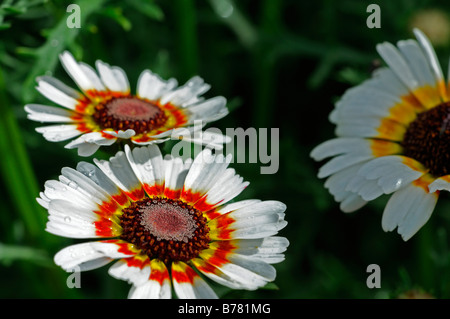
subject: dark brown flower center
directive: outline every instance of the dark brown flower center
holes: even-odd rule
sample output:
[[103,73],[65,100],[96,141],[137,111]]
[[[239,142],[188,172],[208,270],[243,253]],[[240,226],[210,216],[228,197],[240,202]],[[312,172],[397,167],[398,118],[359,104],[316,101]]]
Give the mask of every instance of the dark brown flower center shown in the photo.
[[405,155],[418,161],[428,168],[430,173],[437,177],[450,174],[450,102],[446,102],[435,107],[427,111],[420,113],[417,117],[409,126],[405,134],[402,144]]
[[128,207],[124,209],[120,221],[123,232],[120,238],[135,245],[139,248],[152,259],[157,258],[167,264],[173,261],[187,261],[198,256],[201,251],[209,247],[209,229],[206,224],[207,220],[200,211],[181,201],[158,197],[153,198],[147,198],[133,203]]
[[156,105],[147,101],[139,99],[135,97],[120,97],[116,98],[112,98],[105,103],[96,105],[93,118],[98,125],[103,129],[111,128],[114,130],[124,130],[131,129],[135,130],[136,134],[147,133],[164,125],[167,120],[167,117],[163,111]]

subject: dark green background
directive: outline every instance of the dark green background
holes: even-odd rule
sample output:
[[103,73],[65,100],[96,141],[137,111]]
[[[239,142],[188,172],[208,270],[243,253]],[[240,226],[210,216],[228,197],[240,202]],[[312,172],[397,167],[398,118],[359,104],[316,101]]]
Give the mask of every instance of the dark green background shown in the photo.
[[[199,75],[213,86],[205,97],[223,95],[228,99],[229,115],[211,126],[221,128],[280,128],[280,170],[274,175],[260,175],[260,163],[232,165],[251,184],[238,198],[277,199],[287,204],[286,219],[289,223],[281,232],[290,242],[285,261],[275,265],[278,274],[275,283],[255,292],[233,291],[214,286],[223,298],[394,298],[411,289],[424,291],[438,298],[450,298],[450,255],[448,233],[450,222],[450,207],[447,194],[442,194],[431,220],[406,244],[397,233],[384,233],[381,227],[381,216],[387,197],[383,197],[352,214],[343,214],[316,175],[320,164],[312,161],[308,155],[314,146],[334,136],[334,127],[327,119],[335,101],[350,87],[369,77],[379,58],[374,45],[383,41],[393,42],[412,37],[411,20],[421,10],[433,8],[449,13],[449,4],[442,1],[357,1],[235,0],[233,15],[227,19],[221,18],[215,5],[223,1],[190,0],[152,1],[126,0],[39,1],[4,1],[0,7],[0,164],[2,180],[0,186],[0,298],[126,298],[130,285],[109,276],[106,267],[81,274],[81,289],[68,289],[66,285],[67,274],[53,264],[53,255],[62,248],[78,241],[45,234],[46,211],[35,202],[46,180],[57,178],[63,166],[74,167],[80,159],[74,150],[63,149],[67,142],[49,143],[33,129],[41,124],[27,120],[23,106],[27,103],[52,104],[36,92],[35,77],[49,72],[70,86],[75,86],[58,62],[58,53],[68,49],[79,59],[92,65],[98,59],[124,68],[134,89],[141,70],[148,68],[165,78],[176,77],[181,84],[194,75]],[[81,8],[81,29],[70,29],[66,27],[67,5],[77,2]],[[377,2],[381,9],[381,29],[370,29],[366,27],[367,5]],[[381,268],[381,289],[369,289],[366,285],[368,264],[378,264]],[[436,48],[445,74],[450,50],[448,42]],[[93,156],[107,158],[107,154],[102,150]]]

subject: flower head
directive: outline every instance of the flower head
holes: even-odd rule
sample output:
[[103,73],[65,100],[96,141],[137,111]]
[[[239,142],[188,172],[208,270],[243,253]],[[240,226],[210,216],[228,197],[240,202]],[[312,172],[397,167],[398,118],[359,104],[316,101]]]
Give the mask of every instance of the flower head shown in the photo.
[[[35,129],[50,141],[57,142],[76,138],[66,145],[66,149],[77,148],[79,156],[89,156],[96,152],[100,146],[108,146],[120,139],[130,139],[134,144],[143,145],[162,142],[171,138],[187,138],[185,130],[194,131],[202,128],[206,123],[217,120],[228,114],[225,98],[220,96],[205,100],[201,97],[211,86],[196,76],[187,81],[183,86],[177,87],[177,81],[172,78],[166,81],[147,69],[143,71],[138,80],[136,94],[132,94],[127,76],[121,68],[109,65],[99,60],[96,63],[97,72],[90,66],[82,62],[77,62],[70,53],[65,52],[59,56],[63,66],[83,93],[69,87],[54,77],[44,76],[37,78],[37,90],[48,99],[65,108],[34,104],[24,106],[30,120],[49,123],[65,123],[45,126]],[[176,132],[183,127],[184,137]],[[191,142],[203,143],[192,137]],[[193,126],[195,121],[201,122],[200,126]]]
[[426,36],[420,30],[414,29],[417,40],[398,41],[397,47],[389,43],[377,44],[377,50],[388,66],[376,70],[372,78],[346,92],[336,106],[330,116],[330,121],[336,124],[336,137],[319,145],[311,152],[311,156],[319,161],[330,157],[334,157],[319,169],[319,178],[327,178],[325,185],[340,204],[340,208],[345,212],[351,212],[360,208],[370,201],[384,194],[392,194],[384,210],[381,227],[386,231],[391,231],[397,228],[404,240],[408,240],[427,222],[435,207],[440,191],[450,189],[450,92],[434,50]]
[[254,290],[275,279],[276,273],[272,264],[283,260],[288,241],[283,237],[274,236],[287,224],[284,220],[285,205],[277,201],[243,200],[229,203],[249,185],[228,166],[231,158],[212,154],[211,150],[205,149],[193,161],[167,155],[164,159],[157,146],[151,145],[132,149],[126,144],[124,152],[120,151],[108,161],[94,160],[96,165],[85,162],[78,163],[77,169],[64,167],[58,181],[54,180],[47,181],[38,202],[50,212],[46,230],[52,234],[72,238],[98,238],[98,241],[76,244],[63,249],[55,255],[55,262],[68,272],[77,268],[83,271],[100,267],[117,260],[109,269],[109,274],[116,278],[129,281],[132,285],[129,298],[170,298],[172,285],[179,298],[213,298],[217,296],[200,274],[229,288]]

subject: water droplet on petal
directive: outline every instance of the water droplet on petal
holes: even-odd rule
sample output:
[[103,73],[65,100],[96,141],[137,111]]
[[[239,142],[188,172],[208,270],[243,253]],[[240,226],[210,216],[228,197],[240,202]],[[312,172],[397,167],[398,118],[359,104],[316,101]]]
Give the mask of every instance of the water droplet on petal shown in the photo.
[[65,218],[64,216],[64,220],[66,223],[70,223],[71,221],[71,217],[70,216],[66,216]]

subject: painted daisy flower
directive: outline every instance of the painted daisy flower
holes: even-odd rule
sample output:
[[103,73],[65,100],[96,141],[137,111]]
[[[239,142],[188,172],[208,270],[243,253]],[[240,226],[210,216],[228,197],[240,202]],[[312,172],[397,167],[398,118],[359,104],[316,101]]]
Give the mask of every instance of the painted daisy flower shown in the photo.
[[393,231],[395,227],[405,241],[411,238],[429,219],[435,207],[440,191],[450,189],[450,93],[435,52],[427,37],[419,29],[413,29],[417,40],[398,41],[397,46],[387,43],[377,44],[377,50],[388,66],[376,70],[372,78],[347,91],[336,105],[330,116],[330,121],[336,125],[336,137],[319,145],[310,154],[317,162],[329,157],[334,157],[319,169],[318,177],[327,178],[325,186],[340,204],[341,211],[351,212],[360,208],[370,201],[384,194],[392,194],[385,207],[382,218],[382,227],[384,231]]
[[[77,62],[69,52],[64,52],[59,56],[64,68],[83,93],[69,87],[54,77],[44,76],[37,78],[37,90],[48,99],[65,108],[34,104],[24,106],[30,120],[49,123],[61,123],[36,128],[49,141],[56,142],[74,139],[64,147],[71,149],[77,147],[79,156],[89,156],[96,152],[100,146],[111,145],[119,139],[129,139],[136,144],[143,145],[162,142],[171,138],[181,138],[198,144],[204,141],[189,137],[186,131],[193,133],[209,122],[217,120],[228,114],[225,98],[220,96],[205,100],[200,96],[210,89],[210,85],[205,83],[202,78],[196,76],[187,81],[183,86],[177,87],[177,81],[172,78],[166,81],[147,69],[143,71],[138,80],[136,94],[131,94],[129,82],[125,73],[121,68],[109,65],[101,61],[96,61],[97,72],[90,66],[82,62]],[[219,143],[223,143],[218,136],[208,137]],[[195,121],[201,125],[193,125]]]
[[271,264],[281,262],[288,243],[287,238],[275,236],[287,223],[284,219],[285,204],[277,201],[245,200],[228,203],[249,185],[228,166],[231,158],[212,154],[211,150],[205,149],[194,159],[185,160],[167,155],[163,158],[156,144],[132,149],[127,144],[124,149],[108,160],[94,160],[96,165],[81,161],[75,169],[64,167],[58,180],[47,181],[38,202],[50,212],[46,230],[52,234],[72,238],[98,238],[98,241],[81,243],[64,248],[55,255],[55,263],[68,271],[85,271],[100,267],[117,260],[109,269],[109,275],[133,284],[128,298],[171,298],[172,286],[178,298],[217,298],[216,294],[202,277],[204,276],[229,288],[254,290],[275,279],[276,271]]

